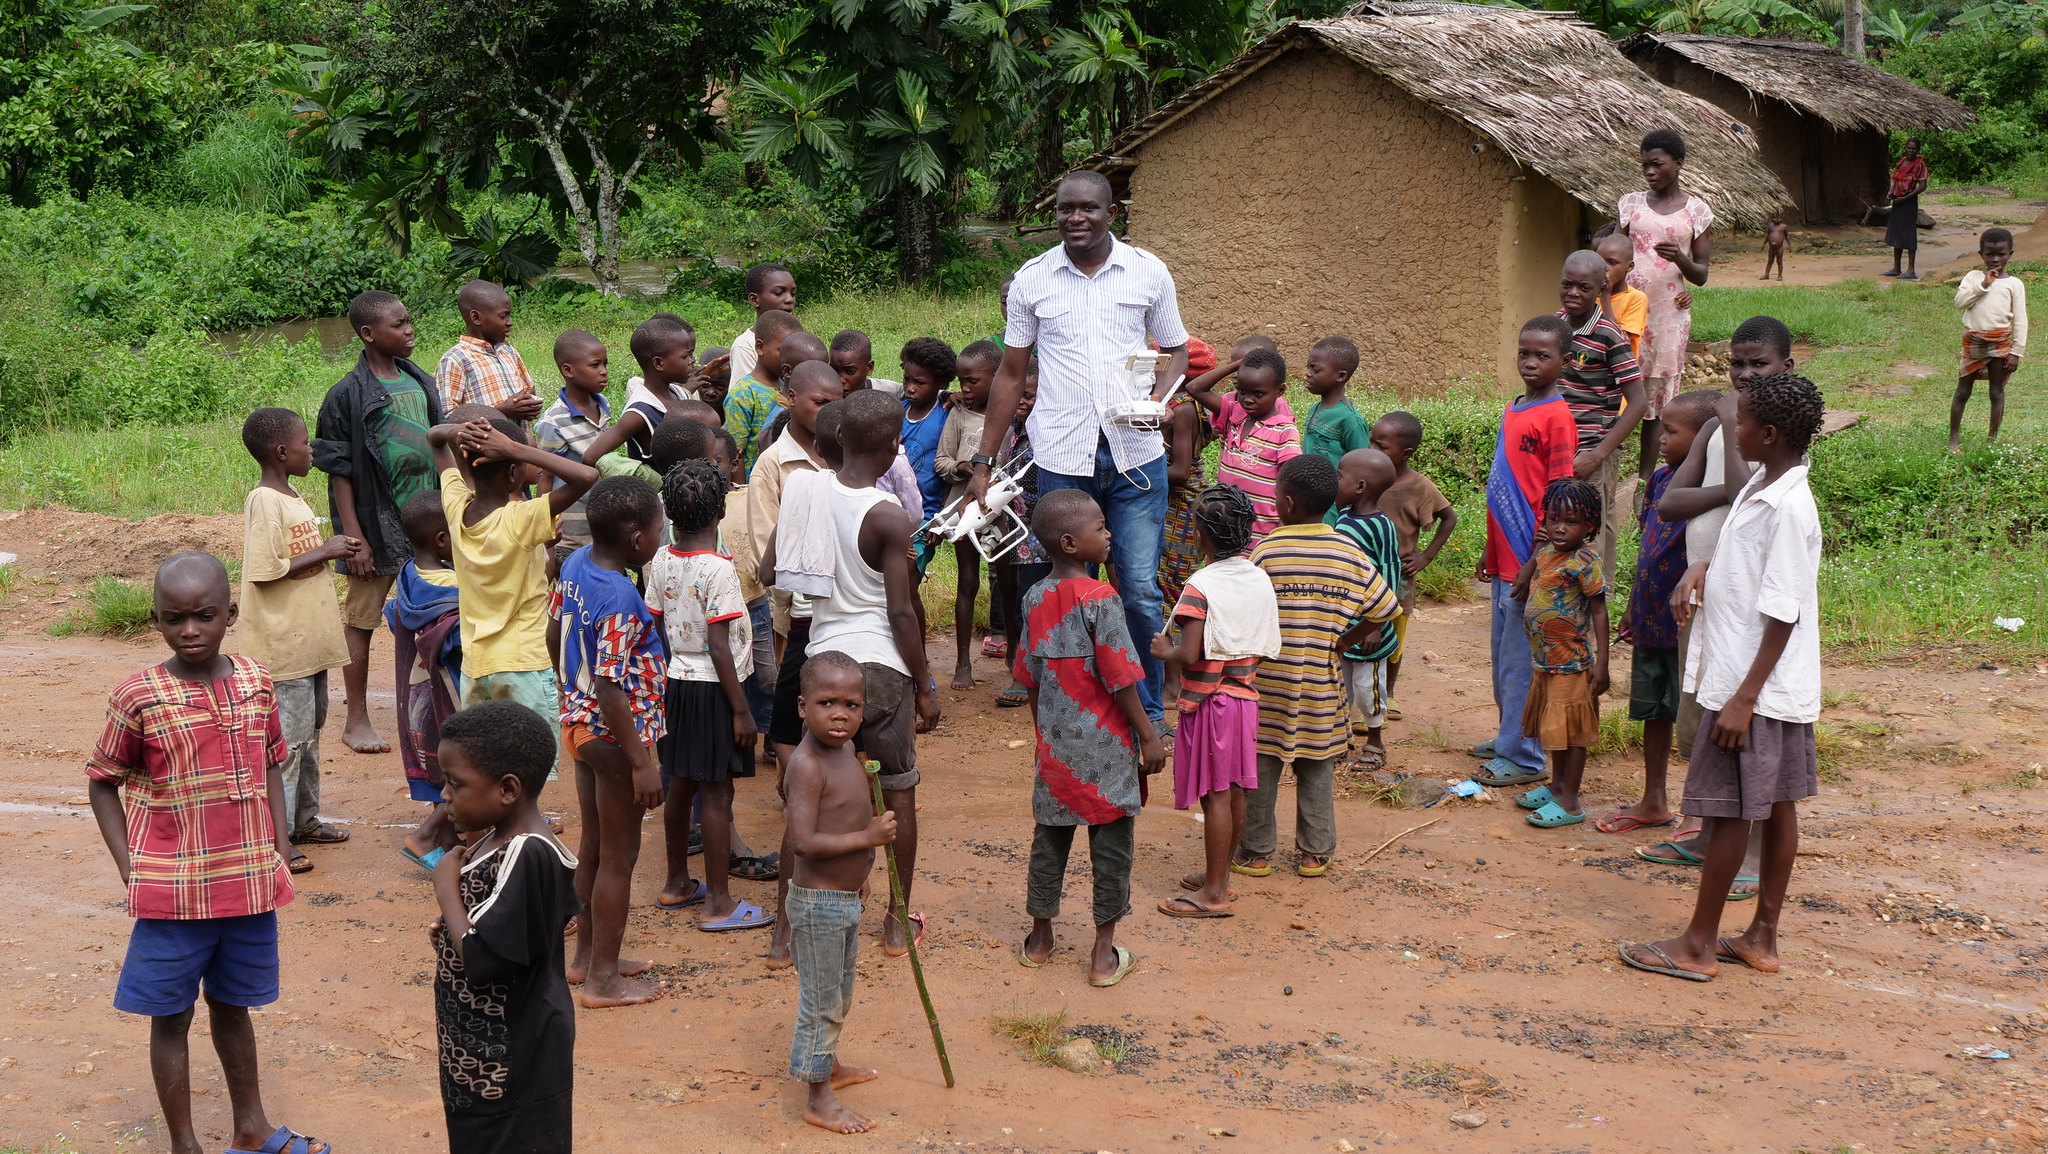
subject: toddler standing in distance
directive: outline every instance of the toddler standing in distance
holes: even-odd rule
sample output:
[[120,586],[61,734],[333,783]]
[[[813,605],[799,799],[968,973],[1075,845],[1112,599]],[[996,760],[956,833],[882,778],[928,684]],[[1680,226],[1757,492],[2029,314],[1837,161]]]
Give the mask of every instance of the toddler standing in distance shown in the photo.
[[441,1088],[451,1154],[491,1150],[571,1150],[575,1016],[565,976],[563,932],[579,910],[573,878],[577,862],[553,836],[537,804],[553,767],[553,726],[516,702],[492,700],[447,718],[440,748],[446,802],[456,830],[482,836],[468,846],[453,843],[434,870],[434,893],[440,912],[429,933],[437,951],[434,987]]
[[1950,453],[1961,453],[1961,421],[1978,377],[1987,380],[1990,404],[1987,444],[1996,443],[2003,417],[2005,385],[2024,355],[2028,331],[2027,303],[2023,280],[2005,271],[2014,249],[2013,235],[2005,228],[1991,228],[1981,235],[1979,253],[1985,268],[1966,273],[1956,291],[1955,306],[1962,311],[1964,328],[1961,370],[1951,407],[1949,443]]
[[1257,788],[1258,696],[1252,681],[1260,660],[1279,653],[1281,633],[1271,579],[1245,556],[1251,545],[1254,511],[1250,498],[1234,486],[1218,485],[1203,491],[1194,507],[1198,545],[1210,563],[1190,576],[1165,628],[1151,642],[1151,653],[1179,673],[1181,689],[1176,705],[1179,719],[1173,752],[1174,804],[1181,811],[1198,802],[1202,808],[1205,869],[1182,877],[1182,893],[1160,904],[1159,911],[1173,917],[1210,918],[1233,916],[1234,893],[1228,885],[1232,853],[1245,826],[1245,788]]
[[1049,960],[1075,826],[1088,826],[1096,933],[1088,970],[1090,986],[1113,987],[1132,969],[1134,955],[1114,942],[1116,925],[1130,912],[1129,892],[1136,817],[1144,801],[1141,776],[1156,773],[1165,762],[1163,743],[1144,712],[1137,688],[1144,674],[1129,633],[1121,600],[1110,586],[1089,576],[1086,569],[1109,559],[1110,534],[1101,508],[1082,490],[1066,489],[1047,494],[1037,505],[1032,526],[1053,557],[1050,577],[1032,588],[1022,603],[1026,626],[1014,664],[1016,680],[1028,689],[1037,741],[1032,807],[1035,825],[1028,880],[1027,911],[1035,923],[1019,950],[1019,963],[1035,969]]
[[265,1150],[286,1154],[327,1154],[329,1144],[271,1125],[262,1105],[259,1063],[250,1008],[277,1001],[279,973],[277,907],[292,901],[281,767],[288,755],[270,677],[256,660],[220,654],[220,645],[238,616],[225,566],[210,554],[187,552],[169,557],[156,572],[149,622],[173,651],[168,660],[126,678],[110,696],[106,724],[86,767],[93,815],[126,890],[128,914],[136,920],[113,998],[116,1010],[152,1017],[148,1057],[165,1128],[176,1154],[194,1154],[201,1149],[192,1118],[188,1034],[202,987],[232,1109],[231,1153]]
[[1587,545],[1600,518],[1599,493],[1589,482],[1562,478],[1549,484],[1543,499],[1543,539],[1517,575],[1512,596],[1524,605],[1524,619],[1535,668],[1521,724],[1524,737],[1537,739],[1552,756],[1551,786],[1529,790],[1516,799],[1531,825],[1550,829],[1585,821],[1579,794],[1587,750],[1599,737],[1599,699],[1609,688],[1606,588],[1597,557]]
[[[744,285],[746,302],[756,311],[756,323],[733,339],[731,380],[736,384],[754,373],[758,359],[759,339],[763,334],[759,320],[761,315],[773,311],[793,314],[796,292],[794,277],[785,266],[774,262],[761,262],[746,269]],[[768,378],[777,375],[773,373],[759,379],[773,383]],[[736,438],[747,444],[747,438],[739,438],[736,430]]]
[[1524,735],[1522,723],[1534,671],[1522,604],[1513,595],[1513,584],[1539,543],[1542,497],[1551,482],[1571,476],[1578,432],[1557,384],[1574,331],[1558,317],[1536,317],[1526,323],[1518,339],[1517,365],[1525,390],[1505,411],[1486,488],[1487,539],[1475,576],[1491,584],[1490,653],[1498,729],[1495,737],[1470,751],[1485,760],[1473,779],[1487,786],[1502,787],[1538,784],[1549,777],[1542,745]]
[[[1385,414],[1371,428],[1371,447],[1385,455],[1394,466],[1394,480],[1380,499],[1379,507],[1395,526],[1400,552],[1400,592],[1402,613],[1395,618],[1395,646],[1387,659],[1385,716],[1390,720],[1400,720],[1402,715],[1393,698],[1416,599],[1417,580],[1450,539],[1459,519],[1454,508],[1430,479],[1415,470],[1408,464],[1418,448],[1423,433],[1419,420],[1403,410]],[[1421,531],[1432,524],[1435,528],[1428,546],[1420,546]]]
[[[1693,917],[1682,936],[1656,943],[1620,945],[1621,960],[1634,968],[1695,981],[1711,981],[1723,961],[1769,974],[1779,971],[1778,925],[1798,848],[1797,802],[1818,792],[1817,755],[1813,727],[1822,709],[1817,580],[1822,538],[1804,456],[1821,424],[1823,408],[1820,391],[1806,379],[1788,374],[1756,379],[1722,401],[1718,412],[1743,458],[1759,465],[1731,509],[1711,563],[1691,568],[1672,597],[1678,621],[1694,620],[1695,633],[1686,676],[1704,711],[1685,785],[1684,813],[1705,819],[1708,840]],[[1719,937],[1720,920],[1754,823],[1762,824],[1761,882],[1753,924],[1738,938]]]
[[[1249,351],[1243,359],[1193,378],[1185,389],[1212,417],[1212,428],[1221,436],[1222,446],[1218,462],[1218,483],[1239,487],[1251,499],[1255,512],[1251,539],[1255,543],[1279,524],[1275,493],[1280,467],[1302,452],[1299,433],[1284,395],[1287,372],[1285,360],[1276,352],[1261,348]],[[1229,397],[1220,396],[1213,390],[1224,378],[1237,377],[1236,391]]]
[[[1394,476],[1394,466],[1384,453],[1370,447],[1347,452],[1339,465],[1339,499],[1343,508],[1333,527],[1356,544],[1393,593],[1398,607],[1405,586],[1397,529],[1379,505]],[[1362,725],[1367,739],[1352,767],[1357,771],[1376,771],[1387,765],[1383,731],[1388,716],[1388,663],[1402,640],[1395,626],[1406,613],[1398,611],[1394,621],[1380,631],[1377,638],[1344,651],[1345,679],[1350,691],[1354,734]]]
[[828,650],[808,660],[802,669],[799,701],[806,735],[786,764],[786,814],[795,865],[785,904],[800,987],[789,1067],[791,1076],[809,1086],[803,1117],[807,1123],[836,1133],[860,1133],[874,1124],[837,1100],[836,1090],[878,1078],[876,1070],[844,1067],[837,1058],[838,1039],[853,1001],[863,890],[874,865],[874,848],[896,841],[899,818],[893,809],[874,815],[869,782],[854,749],[864,718],[864,674],[861,664],[847,654]]
[[[610,423],[610,407],[604,395],[608,382],[608,351],[600,340],[584,330],[567,330],[557,338],[552,354],[564,384],[555,402],[549,406],[533,427],[534,442],[542,451],[580,462],[588,448]],[[555,547],[557,565],[576,549],[590,542],[584,502],[580,499],[563,513],[559,523],[560,539]],[[553,487],[554,475],[543,472],[535,487],[543,495]]]
[[[243,443],[261,468],[261,482],[245,500],[241,644],[244,656],[260,661],[270,673],[289,755],[280,771],[284,800],[285,830],[291,843],[329,844],[345,841],[349,834],[320,821],[319,735],[327,715],[327,671],[347,664],[349,656],[327,563],[362,554],[366,547],[357,539],[340,534],[321,542],[318,519],[290,480],[310,473],[312,453],[304,420],[290,409],[260,408],[249,415],[243,427]],[[314,868],[311,859],[294,847],[290,857],[291,871],[298,874]]]
[[[975,341],[962,350],[955,360],[959,390],[935,450],[934,471],[937,478],[949,485],[940,508],[964,495],[972,470],[970,458],[981,442],[989,390],[1002,357],[1001,349],[990,341]],[[971,656],[974,630],[974,613],[980,585],[981,558],[971,537],[954,543],[957,576],[954,620],[956,629],[956,668],[952,683],[953,690],[970,690],[974,685]]]
[[1781,210],[1770,217],[1766,233],[1767,259],[1760,281],[1770,279],[1771,268],[1775,265],[1778,270],[1778,280],[1782,282],[1784,278],[1784,251],[1788,236],[1789,228],[1784,218],[1784,214]]
[[1399,610],[1398,598],[1355,543],[1323,522],[1338,491],[1338,471],[1324,456],[1303,454],[1282,467],[1277,495],[1281,525],[1251,550],[1251,560],[1269,576],[1277,600],[1281,645],[1278,653],[1260,664],[1253,684],[1259,695],[1258,786],[1248,797],[1245,825],[1231,869],[1254,878],[1270,875],[1277,845],[1276,810],[1281,779],[1291,764],[1295,779],[1297,874],[1307,879],[1326,875],[1337,848],[1333,774],[1350,741],[1342,654],[1356,646],[1375,645]]
[[544,407],[534,388],[532,379],[517,349],[509,344],[512,306],[506,291],[496,283],[474,278],[459,288],[456,301],[464,323],[464,333],[439,361],[437,376],[444,411],[452,412],[464,404],[485,404],[523,427],[541,414]]
[[[712,932],[769,926],[775,918],[751,903],[735,900],[728,889],[734,779],[754,776],[757,729],[742,686],[752,675],[753,648],[750,622],[734,562],[715,549],[727,482],[712,460],[693,459],[679,462],[665,478],[662,494],[675,544],[658,552],[643,572],[648,608],[659,620],[668,645],[664,706],[666,732],[659,742],[668,876],[657,903],[666,910],[704,904],[698,929]],[[700,797],[704,882],[690,880],[688,864],[692,800]]]

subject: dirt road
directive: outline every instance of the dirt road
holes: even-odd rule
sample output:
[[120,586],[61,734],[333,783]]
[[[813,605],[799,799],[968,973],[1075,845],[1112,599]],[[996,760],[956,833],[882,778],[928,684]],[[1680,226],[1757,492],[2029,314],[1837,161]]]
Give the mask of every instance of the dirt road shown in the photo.
[[[578,1147],[619,1151],[1305,1151],[1373,1148],[1458,1151],[2039,1150],[2048,1142],[2044,930],[2043,716],[2048,670],[1959,668],[1829,670],[1830,726],[1844,737],[1841,771],[1806,808],[1804,848],[1785,921],[1787,973],[1773,978],[1731,968],[1710,985],[1682,983],[1622,969],[1614,942],[1675,933],[1689,911],[1694,874],[1633,859],[1640,838],[1530,830],[1507,800],[1413,812],[1342,801],[1340,860],[1326,880],[1237,878],[1238,917],[1190,924],[1152,912],[1201,854],[1193,817],[1156,805],[1142,817],[1134,904],[1122,938],[1141,958],[1133,976],[1110,991],[1085,986],[1086,866],[1076,862],[1054,965],[1031,971],[1016,964],[1029,817],[1028,715],[991,708],[992,688],[944,696],[947,724],[922,744],[924,848],[915,906],[931,917],[925,960],[960,1085],[943,1089],[905,963],[866,952],[843,1052],[885,1073],[846,1097],[882,1123],[868,1140],[830,1137],[799,1122],[800,1090],[785,1075],[796,979],[762,968],[760,935],[709,936],[655,905],[660,822],[649,821],[628,950],[658,960],[671,996],[649,1007],[579,1014]],[[145,1026],[109,1006],[130,923],[86,806],[82,766],[112,684],[162,653],[155,641],[53,640],[40,634],[69,586],[24,584],[0,607],[0,853],[15,920],[0,936],[0,1149],[164,1150],[147,1068]],[[349,1152],[442,1149],[426,925],[434,913],[428,878],[396,854],[401,828],[416,817],[394,757],[350,754],[328,730],[325,811],[355,834],[348,846],[314,851],[319,864],[284,913],[284,998],[257,1017],[271,1115]],[[1413,629],[1393,761],[1411,773],[1463,777],[1474,764],[1457,750],[1491,732],[1483,607],[1426,606]],[[1035,1063],[989,1027],[993,1015],[1052,1013],[1128,1050],[1116,1072],[1087,1078]],[[200,1130],[223,1146],[228,1107],[213,1057],[194,1052]],[[1590,798],[1602,808],[1630,799],[1640,771],[1625,757],[1594,765]],[[766,841],[778,822],[762,779],[741,787],[741,829]],[[1431,816],[1443,818],[1360,867],[1368,848]],[[1963,1056],[1981,1044],[2011,1053],[2010,1061]],[[547,807],[574,821],[571,798],[557,791]],[[740,882],[742,896],[769,901],[770,885]],[[390,696],[372,702],[388,736]]]

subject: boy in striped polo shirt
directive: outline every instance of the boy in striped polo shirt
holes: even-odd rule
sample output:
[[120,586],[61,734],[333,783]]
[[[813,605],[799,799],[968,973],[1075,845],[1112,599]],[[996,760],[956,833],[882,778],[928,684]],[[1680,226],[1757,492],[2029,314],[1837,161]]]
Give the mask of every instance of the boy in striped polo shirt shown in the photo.
[[[1254,348],[1239,360],[1189,380],[1186,393],[1212,415],[1213,428],[1221,437],[1218,465],[1218,483],[1239,487],[1251,500],[1254,508],[1253,539],[1256,543],[1280,524],[1276,495],[1281,466],[1302,453],[1300,434],[1284,396],[1287,367],[1283,356],[1269,348]],[[1222,396],[1214,390],[1223,379],[1236,376],[1234,395]]]
[[[1348,452],[1339,461],[1339,501],[1334,526],[1364,552],[1371,568],[1385,580],[1399,602],[1405,588],[1398,531],[1391,519],[1378,507],[1382,496],[1394,481],[1395,467],[1391,459],[1378,449],[1364,448]],[[1396,627],[1383,628],[1376,639],[1344,651],[1344,665],[1351,694],[1353,717],[1366,729],[1366,741],[1353,768],[1369,772],[1383,768],[1387,759],[1381,733],[1388,719],[1389,663],[1402,641]]]
[[1581,249],[1566,257],[1560,282],[1561,317],[1571,326],[1572,334],[1558,387],[1568,406],[1577,429],[1577,451],[1573,472],[1576,479],[1592,481],[1601,493],[1602,520],[1593,546],[1602,560],[1604,580],[1613,584],[1616,540],[1622,517],[1616,495],[1621,460],[1619,450],[1649,413],[1640,368],[1632,353],[1628,335],[1603,313],[1599,301],[1607,282],[1607,264],[1597,251]]
[[1279,606],[1281,653],[1261,663],[1253,682],[1260,695],[1257,789],[1247,793],[1244,831],[1232,869],[1248,876],[1269,876],[1277,846],[1276,801],[1283,772],[1290,761],[1296,776],[1298,875],[1317,878],[1327,873],[1336,848],[1333,784],[1335,766],[1348,747],[1347,697],[1341,659],[1344,652],[1374,636],[1399,613],[1398,596],[1353,541],[1322,521],[1338,493],[1338,470],[1327,458],[1312,454],[1293,457],[1279,471],[1276,499],[1281,524],[1251,551],[1251,560],[1270,577]]

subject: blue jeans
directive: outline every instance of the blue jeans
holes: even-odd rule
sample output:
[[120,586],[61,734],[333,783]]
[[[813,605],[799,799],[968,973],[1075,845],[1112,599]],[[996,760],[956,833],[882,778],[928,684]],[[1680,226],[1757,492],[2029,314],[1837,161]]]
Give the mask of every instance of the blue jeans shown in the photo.
[[1491,581],[1491,652],[1494,696],[1499,712],[1499,725],[1494,747],[1497,756],[1523,768],[1541,770],[1547,763],[1540,741],[1523,735],[1523,716],[1534,671],[1532,650],[1524,619],[1524,604],[1511,598],[1512,582],[1496,577]]
[[1040,495],[1061,489],[1080,489],[1089,493],[1103,509],[1112,539],[1110,559],[1117,576],[1118,592],[1124,606],[1127,624],[1145,676],[1138,689],[1145,713],[1156,722],[1162,718],[1163,664],[1149,653],[1152,641],[1163,626],[1162,594],[1157,579],[1168,498],[1167,463],[1164,456],[1124,473],[1116,468],[1108,443],[1099,439],[1093,477],[1070,476],[1040,469],[1038,479]]
[[774,651],[774,635],[772,629],[772,599],[765,595],[748,605],[752,638],[753,674],[741,686],[757,730],[764,735],[769,731],[778,669]]
[[812,889],[791,883],[783,908],[791,930],[791,947],[799,982],[799,998],[789,1066],[791,1077],[809,1084],[827,1081],[836,1060],[836,1046],[853,999],[862,902],[857,892]]

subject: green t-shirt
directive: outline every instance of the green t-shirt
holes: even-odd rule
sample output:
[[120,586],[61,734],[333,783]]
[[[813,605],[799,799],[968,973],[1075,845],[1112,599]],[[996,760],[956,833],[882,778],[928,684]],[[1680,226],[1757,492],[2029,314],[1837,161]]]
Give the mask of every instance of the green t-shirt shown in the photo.
[[426,395],[417,382],[402,375],[398,380],[379,378],[391,400],[376,416],[371,432],[384,465],[395,505],[401,509],[414,495],[438,489],[437,473],[428,441],[429,413]]
[[[1335,464],[1341,464],[1342,457],[1352,450],[1370,447],[1370,428],[1347,398],[1330,405],[1318,405],[1311,410],[1307,429],[1302,433],[1302,452],[1322,455]],[[1325,522],[1334,525],[1342,509],[1342,501],[1326,515]]]

